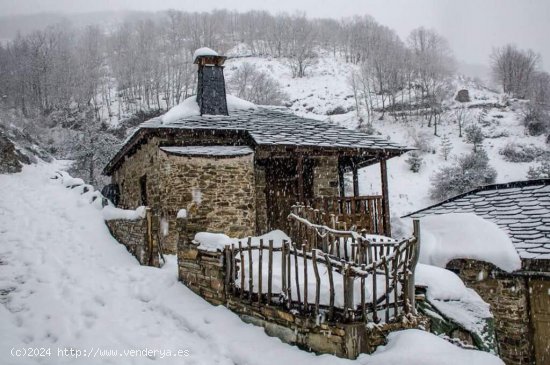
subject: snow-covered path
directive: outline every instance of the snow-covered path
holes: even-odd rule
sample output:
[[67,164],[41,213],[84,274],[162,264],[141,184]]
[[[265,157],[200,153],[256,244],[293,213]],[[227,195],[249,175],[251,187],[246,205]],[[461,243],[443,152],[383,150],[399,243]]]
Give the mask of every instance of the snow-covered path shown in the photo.
[[[49,179],[58,166],[50,164],[26,166],[21,174],[0,176],[0,360],[1,364],[23,364],[34,363],[51,364],[68,363],[97,364],[241,364],[346,364],[351,362],[328,355],[318,356],[297,349],[265,335],[262,329],[243,323],[238,317],[222,307],[213,307],[195,295],[177,280],[176,260],[172,256],[162,269],[142,267],[110,235],[99,212],[75,192]],[[502,364],[496,357],[480,352],[462,350],[428,333],[411,330],[392,335],[389,344],[371,356],[363,355],[354,363],[367,364],[485,364]],[[72,349],[95,353],[96,349],[119,351],[116,356],[98,356],[94,358],[59,357],[58,350]],[[125,356],[122,350],[169,350],[174,353],[181,349],[183,357],[141,356]],[[11,357],[11,350],[29,348],[51,348],[51,355],[43,357]]]

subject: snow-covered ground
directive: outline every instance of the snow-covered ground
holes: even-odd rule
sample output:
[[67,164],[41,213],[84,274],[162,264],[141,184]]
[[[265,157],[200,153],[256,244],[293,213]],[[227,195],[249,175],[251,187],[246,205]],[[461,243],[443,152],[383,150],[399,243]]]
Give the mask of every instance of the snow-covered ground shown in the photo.
[[[0,175],[0,355],[2,364],[58,364],[62,363],[147,364],[151,363],[174,364],[349,364],[353,362],[328,355],[317,356],[300,350],[265,335],[262,329],[246,324],[225,308],[212,306],[177,281],[177,268],[175,258],[170,256],[162,269],[139,266],[136,260],[110,236],[100,211],[74,190],[68,189],[50,178],[60,163],[25,166],[22,174]],[[461,349],[431,334],[416,329],[390,334],[388,346],[381,347],[372,355],[362,355],[354,364],[470,364],[503,364],[500,360],[487,353]],[[52,354],[41,357],[14,357],[9,354],[29,348],[49,348]],[[148,357],[138,356],[146,350],[170,351],[181,356],[164,356],[159,352]],[[97,350],[118,350],[110,356],[100,356]],[[60,356],[59,351],[72,352],[73,356]],[[132,355],[124,354],[124,350],[139,350]],[[80,358],[75,359],[76,350],[80,351]]]

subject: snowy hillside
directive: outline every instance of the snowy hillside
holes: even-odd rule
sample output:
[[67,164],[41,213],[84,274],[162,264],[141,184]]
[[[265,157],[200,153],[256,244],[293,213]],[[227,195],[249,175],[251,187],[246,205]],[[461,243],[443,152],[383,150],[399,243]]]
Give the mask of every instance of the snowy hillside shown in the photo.
[[[388,161],[390,202],[393,216],[400,216],[434,203],[429,198],[430,181],[436,171],[443,166],[450,165],[458,156],[472,152],[473,146],[460,137],[455,114],[464,106],[467,114],[467,121],[462,128],[471,123],[480,126],[485,136],[483,146],[490,160],[489,164],[498,171],[496,182],[500,183],[525,179],[529,168],[534,162],[507,162],[500,153],[503,147],[510,143],[526,146],[532,145],[544,150],[548,150],[544,136],[534,137],[527,135],[522,124],[522,101],[510,101],[508,107],[504,104],[502,95],[464,77],[456,77],[452,82],[451,94],[444,104],[448,109],[443,115],[438,130],[438,136],[434,136],[434,130],[424,118],[413,115],[408,116],[406,121],[394,118],[386,112],[384,120],[379,120],[380,112],[372,123],[376,131],[392,140],[416,148],[415,139],[423,139],[429,146],[430,152],[422,154],[423,162],[419,173],[413,173],[406,162],[408,154]],[[327,52],[323,52],[316,63],[308,69],[306,78],[293,78],[289,68],[282,59],[244,56],[247,52],[239,48],[228,53],[233,57],[226,62],[226,78],[230,79],[233,73],[244,63],[249,63],[259,70],[267,72],[278,81],[289,98],[288,107],[294,112],[300,115],[336,123],[352,129],[359,128],[359,119],[355,110],[355,102],[349,82],[350,75],[355,66]],[[380,193],[379,166],[375,165],[360,171],[360,194]],[[445,134],[453,145],[447,162],[441,154],[441,140]],[[454,100],[456,93],[462,89],[468,89],[471,101],[463,104]]]
[[[161,269],[140,266],[128,252],[110,236],[100,211],[83,199],[76,190],[68,189],[49,178],[62,163],[51,164],[41,163],[24,167],[22,174],[0,175],[0,233],[2,237],[0,248],[0,350],[3,364],[27,364],[31,363],[54,364],[66,363],[141,364],[147,363],[176,364],[347,364],[352,362],[327,355],[319,356],[299,350],[267,336],[262,329],[244,323],[227,309],[210,305],[177,281],[177,266],[174,257],[169,257],[166,265]],[[500,360],[486,353],[461,349],[431,334],[416,330],[408,330],[390,335],[388,346],[379,348],[372,356],[363,355],[353,363],[374,365],[403,363],[425,365],[434,364],[503,364]],[[35,347],[49,349],[42,357],[19,357],[8,355],[22,349]]]

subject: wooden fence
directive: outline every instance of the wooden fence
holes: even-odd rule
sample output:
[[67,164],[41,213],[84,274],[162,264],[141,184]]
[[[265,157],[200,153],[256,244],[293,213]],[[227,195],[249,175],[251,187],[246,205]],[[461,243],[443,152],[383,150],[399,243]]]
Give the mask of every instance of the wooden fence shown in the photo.
[[[253,245],[251,238],[225,248],[225,280],[226,296],[260,306],[281,306],[288,310],[321,320],[348,322],[360,321],[377,323],[381,321],[389,322],[400,315],[414,312],[414,271],[418,257],[418,235],[398,242],[375,243],[362,236],[346,231],[337,231],[329,227],[317,226],[298,216],[289,219],[297,219],[313,233],[310,240],[305,240],[301,243],[285,241],[279,242],[260,240],[259,245]],[[329,235],[336,240],[325,240]],[[315,236],[322,238],[315,241]]]

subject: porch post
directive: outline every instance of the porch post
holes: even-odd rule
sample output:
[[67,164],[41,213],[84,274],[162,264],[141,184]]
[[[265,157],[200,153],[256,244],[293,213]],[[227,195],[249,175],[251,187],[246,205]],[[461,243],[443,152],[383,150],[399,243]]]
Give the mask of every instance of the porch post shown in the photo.
[[339,190],[339,194],[341,198],[345,197],[345,190],[344,171],[344,167],[343,162],[339,160],[338,167],[338,174]]
[[353,163],[352,172],[353,170],[353,192],[355,197],[357,197],[360,195],[359,192],[359,187],[358,172],[358,168],[356,164],[357,163]]
[[304,176],[303,161],[303,156],[299,155],[297,159],[296,172],[298,180],[298,191],[299,203],[304,204],[304,179],[303,174]]
[[382,190],[382,201],[383,213],[384,233],[386,236],[391,237],[390,217],[389,200],[388,186],[387,169],[386,161],[385,157],[380,159],[381,180]]

